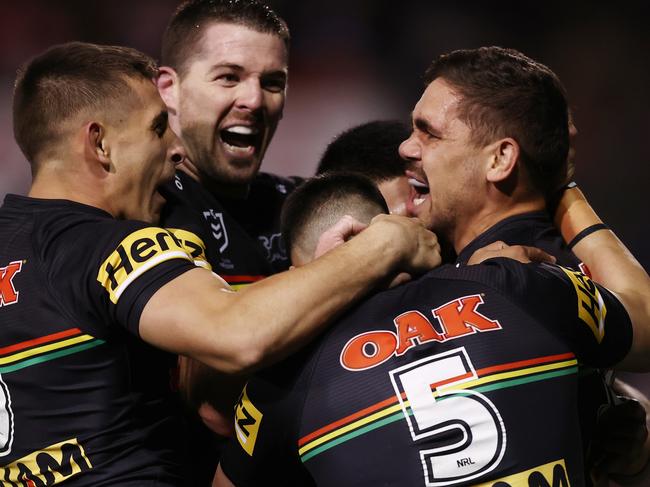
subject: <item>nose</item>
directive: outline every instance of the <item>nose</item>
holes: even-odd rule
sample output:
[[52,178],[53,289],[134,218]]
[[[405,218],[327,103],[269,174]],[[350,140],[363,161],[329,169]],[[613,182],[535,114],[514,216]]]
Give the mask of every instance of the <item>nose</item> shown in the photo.
[[235,104],[238,109],[252,112],[257,110],[262,106],[263,100],[263,92],[260,80],[254,77],[251,77],[244,82],[240,83]]
[[408,161],[416,161],[420,159],[421,155],[420,149],[419,145],[412,134],[409,138],[402,142],[399,147],[399,153],[402,158]]

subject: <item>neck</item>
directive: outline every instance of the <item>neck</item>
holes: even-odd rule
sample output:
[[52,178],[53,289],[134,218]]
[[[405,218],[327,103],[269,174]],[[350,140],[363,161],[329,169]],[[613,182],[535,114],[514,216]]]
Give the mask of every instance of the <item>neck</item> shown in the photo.
[[545,209],[545,201],[542,197],[538,197],[529,201],[515,203],[507,206],[497,205],[489,205],[485,207],[473,217],[463,219],[463,224],[457,227],[452,237],[453,245],[456,253],[460,253],[464,248],[478,236],[501,221],[512,216],[535,211],[540,211]]
[[245,199],[248,195],[250,184],[240,184],[224,183],[217,181],[207,176],[203,173],[190,161],[186,158],[177,168],[199,183],[212,194],[218,196],[235,199]]
[[[44,199],[60,199],[72,201],[95,207],[106,211],[115,216],[113,210],[107,201],[102,196],[102,192],[90,181],[80,173],[70,174],[69,167],[61,167],[61,165],[49,163],[44,165],[34,177],[28,195],[30,197]],[[65,177],[60,177],[61,174],[65,174]]]

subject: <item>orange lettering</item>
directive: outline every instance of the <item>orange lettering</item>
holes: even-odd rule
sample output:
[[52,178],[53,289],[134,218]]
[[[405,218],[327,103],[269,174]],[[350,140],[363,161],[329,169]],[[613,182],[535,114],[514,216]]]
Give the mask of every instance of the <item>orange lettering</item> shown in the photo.
[[443,342],[445,338],[437,332],[427,318],[417,311],[409,311],[400,315],[393,320],[397,329],[397,334],[399,338],[399,345],[396,351],[396,355],[401,355],[418,343],[421,344],[433,340]]
[[480,295],[472,295],[459,298],[448,303],[433,310],[433,314],[439,321],[443,328],[445,338],[450,339],[479,331],[486,331],[502,328],[498,320],[491,320],[475,310],[484,301]]
[[355,371],[362,370],[373,367],[389,359],[393,354],[397,345],[397,338],[395,334],[389,331],[377,331],[360,334],[354,337],[348,341],[341,353],[340,360],[342,366],[349,370]]

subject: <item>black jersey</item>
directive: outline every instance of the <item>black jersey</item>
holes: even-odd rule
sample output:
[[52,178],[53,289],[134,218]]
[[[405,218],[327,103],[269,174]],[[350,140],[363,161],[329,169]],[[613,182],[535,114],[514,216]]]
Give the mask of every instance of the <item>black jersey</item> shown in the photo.
[[[538,247],[557,258],[557,264],[579,270],[588,275],[589,270],[566,246],[561,236],[551,221],[546,212],[540,211],[512,216],[498,223],[476,238],[462,250],[458,257],[458,262],[466,263],[474,251],[495,241],[500,240],[510,245],[525,245]],[[610,401],[611,395],[608,390],[601,372],[588,366],[581,365],[580,372],[578,402],[581,413],[580,418],[584,452],[586,451],[595,431],[599,412],[601,407]]]
[[173,181],[167,184],[162,193],[168,202],[163,209],[161,220],[163,226],[169,229],[185,240],[198,258],[197,264],[204,264],[218,274],[234,288],[254,282],[275,273],[289,269],[289,259],[280,232],[280,209],[286,197],[300,181],[296,178],[285,178],[265,173],[259,173],[251,184],[248,196],[242,199],[217,198],[186,174],[178,171]]
[[237,487],[260,485],[383,486],[583,486],[583,472],[576,402],[577,360],[601,366],[611,365],[625,357],[631,345],[631,324],[623,307],[608,291],[594,284],[584,275],[565,268],[534,264],[524,265],[508,259],[492,259],[481,265],[457,268],[450,265],[436,269],[414,282],[376,295],[351,312],[307,350],[250,380],[236,407],[236,436],[222,457],[222,469]]
[[103,210],[66,200],[46,200],[8,195],[0,211],[0,484],[35,487],[63,483],[72,486],[184,486],[184,440],[178,422],[179,412],[170,388],[169,370],[176,358],[151,347],[137,337],[141,312],[155,290],[195,265],[177,239],[163,228],[154,228],[140,222],[116,220]]

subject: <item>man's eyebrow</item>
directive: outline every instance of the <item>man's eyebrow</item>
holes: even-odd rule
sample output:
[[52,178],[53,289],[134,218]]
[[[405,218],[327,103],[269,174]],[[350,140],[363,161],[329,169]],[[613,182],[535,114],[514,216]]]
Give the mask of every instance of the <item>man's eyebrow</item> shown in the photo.
[[243,71],[244,67],[240,65],[234,63],[230,63],[224,62],[226,63],[219,63],[214,65],[210,67],[210,72],[220,69],[231,69],[237,71]]
[[162,125],[166,126],[168,118],[168,113],[166,109],[163,109],[154,117],[152,121],[150,126],[150,130],[156,131],[156,129]]
[[434,128],[427,120],[421,117],[417,116],[413,116],[413,124],[418,130],[429,133],[434,135],[438,135],[439,131]]

